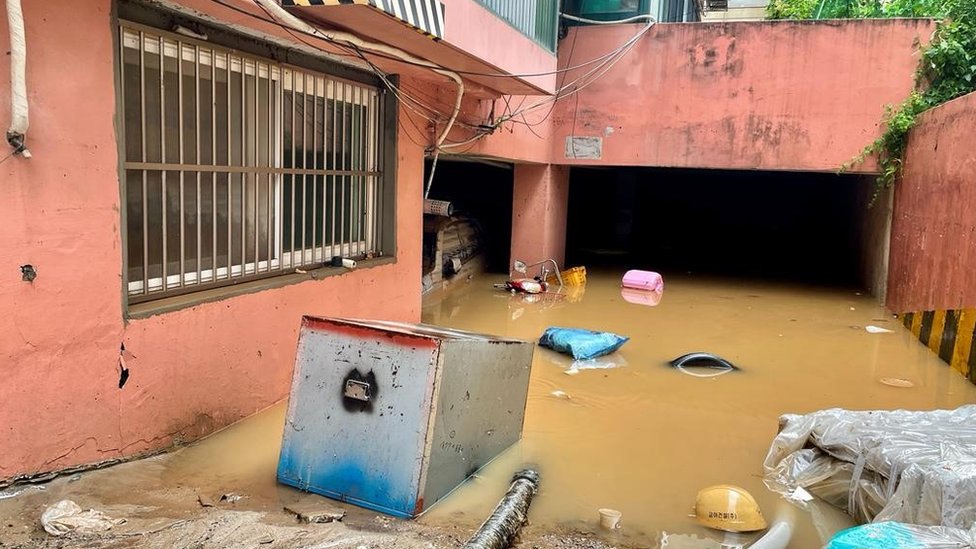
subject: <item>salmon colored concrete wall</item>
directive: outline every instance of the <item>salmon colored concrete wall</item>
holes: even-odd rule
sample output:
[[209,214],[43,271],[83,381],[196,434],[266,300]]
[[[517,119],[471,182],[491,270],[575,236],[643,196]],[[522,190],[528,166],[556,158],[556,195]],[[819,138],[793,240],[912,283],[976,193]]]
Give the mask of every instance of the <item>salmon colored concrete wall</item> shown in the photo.
[[569,194],[569,169],[563,166],[547,165],[517,164],[515,170],[513,210],[512,245],[511,260],[519,259],[531,263],[551,258],[556,260],[560,266],[564,265],[568,200]]
[[[442,0],[445,6],[445,41],[490,63],[509,74],[534,74],[554,71],[556,63],[556,55],[530,39],[490,11],[473,0]],[[527,77],[526,80],[546,91],[553,91],[556,79],[554,73],[535,77]]]
[[[399,139],[398,198],[398,263],[222,300],[138,320],[126,320],[123,309],[119,174],[116,144],[112,29],[109,0],[87,0],[75,2],[24,2],[29,52],[28,81],[31,108],[30,161],[14,156],[0,165],[4,197],[0,204],[0,370],[4,379],[0,387],[0,479],[137,454],[195,438],[242,418],[286,396],[300,319],[304,313],[417,321],[420,313],[420,274],[422,150],[405,139]],[[119,348],[123,342],[129,353],[130,379],[119,389]],[[9,85],[0,85],[0,122],[9,121]],[[35,267],[39,277],[32,283],[21,281],[20,266],[29,263]],[[0,57],[0,74],[7,74],[9,56]],[[7,37],[6,18],[1,18],[0,37]]]
[[[529,111],[515,120],[504,124],[492,134],[471,143],[464,144],[476,135],[474,131],[460,124],[451,132],[450,141],[463,144],[457,147],[447,146],[446,151],[452,153],[461,152],[470,156],[482,156],[516,162],[537,163],[547,163],[551,152],[551,120],[547,117],[551,107],[547,105]],[[514,109],[524,106],[529,106],[546,100],[546,96],[519,96],[500,99],[480,99],[469,96],[464,100],[459,120],[472,125],[482,124],[491,119],[493,108],[495,118],[503,115],[509,105]],[[438,96],[440,108],[449,108],[455,97],[454,91],[441,86]]]
[[[928,20],[897,19],[817,22],[761,22],[657,25],[609,72],[573,97],[560,102],[554,114],[552,162],[562,164],[835,171],[877,136],[885,104],[903,101],[912,87],[919,42],[927,42],[935,26]],[[640,25],[577,27],[561,43],[560,56],[575,51],[572,61],[560,59],[560,66],[581,63],[624,43],[640,29]],[[602,160],[567,159],[564,148],[567,135],[602,137]],[[571,83],[578,72],[568,74]],[[870,172],[874,165],[860,167]]]
[[925,113],[911,133],[902,178],[896,185],[895,192],[887,307],[895,312],[970,309],[976,307],[976,171],[976,150],[972,147],[976,139],[976,94],[971,94]]

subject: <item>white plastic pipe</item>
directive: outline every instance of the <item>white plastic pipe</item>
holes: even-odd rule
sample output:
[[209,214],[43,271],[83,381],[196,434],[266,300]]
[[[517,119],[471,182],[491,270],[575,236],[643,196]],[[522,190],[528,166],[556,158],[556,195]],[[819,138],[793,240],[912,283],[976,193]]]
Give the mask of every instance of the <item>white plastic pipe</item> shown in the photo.
[[26,84],[26,58],[27,52],[24,22],[21,4],[21,0],[7,0],[6,4],[10,37],[11,109],[11,122],[8,132],[8,136],[22,137],[26,135],[29,125],[28,102]]
[[752,544],[749,549],[786,549],[788,546],[792,537],[796,520],[796,509],[784,500],[780,500],[775,519],[772,525],[763,536]]
[[787,521],[781,521],[773,524],[762,537],[751,545],[749,549],[784,549],[788,546],[792,536],[793,527],[791,523]]

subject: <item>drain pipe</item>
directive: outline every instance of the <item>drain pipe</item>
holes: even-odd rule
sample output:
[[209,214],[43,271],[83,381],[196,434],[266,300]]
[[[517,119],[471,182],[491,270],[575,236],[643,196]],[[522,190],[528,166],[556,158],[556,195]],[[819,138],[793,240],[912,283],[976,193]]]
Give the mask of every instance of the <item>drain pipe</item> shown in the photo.
[[796,515],[795,509],[789,504],[784,501],[780,501],[779,507],[776,518],[772,525],[763,536],[752,544],[748,549],[786,549],[791,541],[792,535],[795,529]]
[[24,21],[20,0],[6,0],[10,39],[11,109],[11,124],[6,135],[8,143],[14,148],[13,154],[20,154],[25,158],[30,158],[31,154],[26,147],[26,134],[29,126],[28,105],[26,82],[26,56],[27,52],[26,43]]
[[538,489],[540,478],[539,473],[534,470],[529,469],[518,472],[514,475],[511,487],[492,513],[475,534],[461,549],[508,549],[527,518],[529,506]]

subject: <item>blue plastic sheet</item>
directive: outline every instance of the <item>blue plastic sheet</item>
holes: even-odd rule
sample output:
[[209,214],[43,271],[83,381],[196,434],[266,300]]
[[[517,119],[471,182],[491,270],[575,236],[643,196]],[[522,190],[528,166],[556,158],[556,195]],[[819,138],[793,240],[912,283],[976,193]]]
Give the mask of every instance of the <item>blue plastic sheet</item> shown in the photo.
[[573,328],[551,327],[546,329],[538,342],[542,346],[572,356],[577,360],[587,360],[612,353],[619,349],[630,338],[607,332],[597,332],[589,330]]

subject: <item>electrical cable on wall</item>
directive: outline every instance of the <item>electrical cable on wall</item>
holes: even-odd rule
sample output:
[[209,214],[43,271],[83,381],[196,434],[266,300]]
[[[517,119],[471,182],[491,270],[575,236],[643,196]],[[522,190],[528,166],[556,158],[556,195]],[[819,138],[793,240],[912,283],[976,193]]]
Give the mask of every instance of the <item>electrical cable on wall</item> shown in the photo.
[[[272,0],[252,0],[272,18],[268,19],[230,4],[223,0],[210,1],[251,17],[278,25],[298,40],[311,47],[315,46],[295,35],[295,32],[326,41],[346,53],[337,54],[359,58],[373,72],[405,107],[436,127],[440,120],[441,109],[435,107],[400,86],[393,84],[386,76],[366,55],[424,68],[453,80],[458,85],[458,93],[445,126],[424,150],[432,156],[432,168],[424,187],[424,198],[428,196],[440,153],[453,148],[466,147],[469,151],[473,145],[506,124],[521,124],[537,135],[532,128],[542,124],[551,116],[556,102],[576,94],[603,76],[619,62],[651,28],[656,22],[652,16],[644,15],[619,21],[595,23],[611,24],[645,19],[649,22],[630,39],[605,54],[579,64],[536,73],[509,74],[450,70],[385,44],[371,43],[349,33],[324,30],[313,26],[293,15]],[[519,78],[562,74],[564,80],[552,96],[523,107],[525,97],[513,111],[509,105],[499,118],[480,124],[459,120],[464,92],[462,74],[482,77]],[[447,137],[455,127],[463,127],[475,133],[472,137],[456,142],[448,142]],[[529,122],[525,114],[549,105],[549,110],[539,121]],[[595,66],[569,83],[565,83],[566,73],[591,66]],[[420,131],[412,117],[408,117],[416,129]],[[398,125],[405,129],[399,119]],[[411,137],[411,142],[418,143]]]
[[[399,59],[424,66],[433,72],[449,78],[457,84],[457,93],[455,105],[442,131],[431,146],[435,166],[442,145],[452,129],[460,111],[465,89],[462,78],[456,73],[424,60],[396,48],[382,44],[365,41],[352,34],[321,30],[305,22],[288,12],[273,0],[252,0],[281,23],[334,43],[345,43],[354,48],[377,52],[393,56]],[[428,195],[433,178],[433,168],[424,189],[424,199]]]

